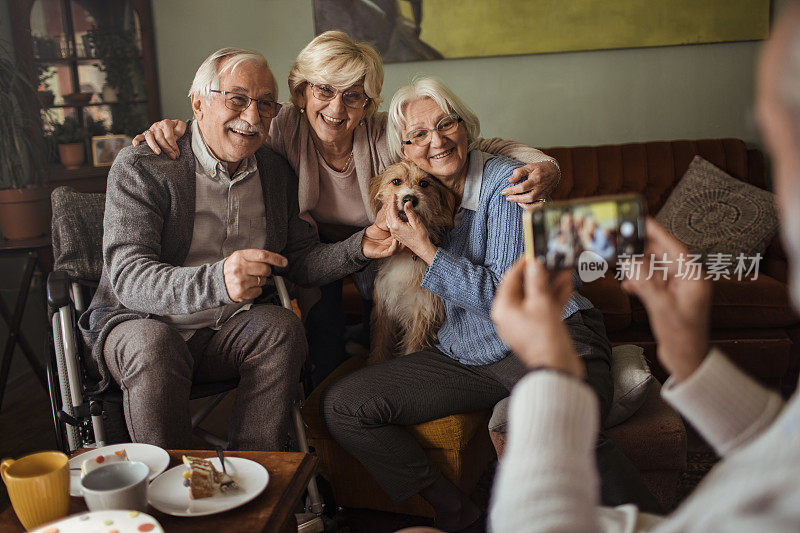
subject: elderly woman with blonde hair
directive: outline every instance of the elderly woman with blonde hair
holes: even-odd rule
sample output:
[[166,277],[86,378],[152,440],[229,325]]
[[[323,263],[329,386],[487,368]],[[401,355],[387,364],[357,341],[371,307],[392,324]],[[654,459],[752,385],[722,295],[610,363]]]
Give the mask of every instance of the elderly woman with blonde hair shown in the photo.
[[[343,32],[329,31],[316,37],[298,54],[289,76],[292,105],[284,105],[271,124],[267,143],[269,147],[286,158],[297,174],[299,181],[298,198],[301,217],[316,227],[323,243],[341,241],[375,220],[368,197],[370,179],[396,161],[387,141],[387,114],[378,112],[383,79],[383,67],[379,55],[369,44],[354,41]],[[310,357],[315,367],[314,382],[318,383],[346,358],[344,350],[344,315],[341,304],[342,281],[322,287],[322,297],[305,315],[309,339]],[[549,194],[557,185],[559,173],[556,161],[538,150],[514,142],[495,139],[475,139],[483,151],[504,155],[527,164],[509,177],[505,193],[509,202],[530,203]],[[134,145],[144,140],[157,154],[163,149],[170,157],[177,157],[176,139],[184,133],[187,125],[181,121],[165,119],[134,139]],[[370,299],[366,282],[356,283],[366,299]]]

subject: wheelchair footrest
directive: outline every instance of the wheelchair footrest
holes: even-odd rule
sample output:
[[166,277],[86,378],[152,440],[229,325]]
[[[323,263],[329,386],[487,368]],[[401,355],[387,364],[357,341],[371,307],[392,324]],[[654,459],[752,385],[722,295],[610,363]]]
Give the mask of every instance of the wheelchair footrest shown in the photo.
[[[71,415],[60,409],[57,411],[56,416],[61,423],[67,424],[73,426],[79,426],[90,417],[90,411],[97,411],[94,406],[97,402],[92,402],[91,406],[84,403],[74,408],[75,416]],[[100,412],[102,412],[102,406],[100,406]]]
[[77,419],[68,414],[62,410],[58,410],[56,414],[57,418],[58,418],[59,422],[73,426],[79,426],[81,422]]

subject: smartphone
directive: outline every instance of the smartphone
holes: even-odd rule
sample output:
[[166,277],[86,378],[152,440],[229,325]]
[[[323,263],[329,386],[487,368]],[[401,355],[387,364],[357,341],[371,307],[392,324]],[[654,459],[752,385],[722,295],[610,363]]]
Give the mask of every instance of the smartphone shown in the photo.
[[591,267],[605,263],[606,268],[616,265],[618,257],[622,254],[642,254],[644,250],[646,208],[644,198],[638,194],[614,195],[576,199],[547,203],[538,209],[526,210],[523,216],[526,257],[542,262],[550,270]]

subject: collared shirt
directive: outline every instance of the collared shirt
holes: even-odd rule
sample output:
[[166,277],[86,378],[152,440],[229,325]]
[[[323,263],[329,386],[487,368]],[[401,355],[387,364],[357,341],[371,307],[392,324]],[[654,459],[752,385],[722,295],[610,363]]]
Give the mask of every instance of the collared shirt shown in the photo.
[[474,150],[469,153],[469,160],[467,173],[460,208],[476,211],[480,204],[480,195],[483,178],[484,168],[487,162],[495,156],[488,153]]
[[[500,193],[508,184],[508,178],[521,164],[506,158],[472,150],[470,154],[465,184],[455,226],[443,240],[432,262],[426,270],[421,286],[441,297],[445,310],[445,319],[438,332],[437,348],[447,355],[467,365],[483,365],[497,362],[511,352],[499,338],[490,318],[490,311],[496,288],[505,272],[524,251],[522,219],[522,211],[515,203],[507,201]],[[562,319],[581,309],[589,309],[593,305],[577,293],[573,293],[562,314]]]
[[[183,266],[196,266],[214,263],[238,250],[249,248],[263,249],[266,243],[266,216],[260,177],[254,155],[242,161],[234,175],[230,176],[225,164],[215,157],[203,139],[197,121],[192,121],[192,149],[195,160],[196,190],[194,222],[192,240],[188,254]],[[218,329],[233,315],[250,307],[251,300],[186,314],[162,316],[162,320],[178,329],[185,340],[191,337],[195,330],[207,327]]]
[[472,150],[469,154],[468,167],[461,203],[455,214],[454,221],[454,226],[459,224],[464,214],[464,210],[476,211],[479,207],[481,186],[483,179],[483,170],[487,161],[494,157],[494,155],[476,150]]

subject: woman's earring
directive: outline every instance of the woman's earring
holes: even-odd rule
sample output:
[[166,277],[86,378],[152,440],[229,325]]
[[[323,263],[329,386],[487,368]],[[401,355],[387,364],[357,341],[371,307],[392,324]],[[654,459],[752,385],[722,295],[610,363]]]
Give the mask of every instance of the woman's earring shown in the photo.
[[300,111],[299,109],[300,114],[306,113],[305,112],[305,108],[300,108]]

